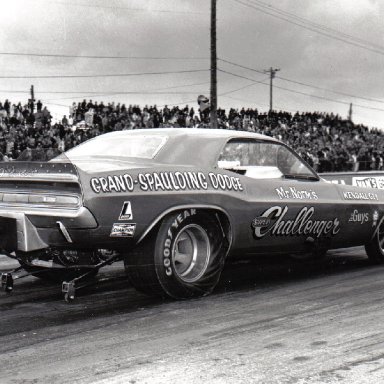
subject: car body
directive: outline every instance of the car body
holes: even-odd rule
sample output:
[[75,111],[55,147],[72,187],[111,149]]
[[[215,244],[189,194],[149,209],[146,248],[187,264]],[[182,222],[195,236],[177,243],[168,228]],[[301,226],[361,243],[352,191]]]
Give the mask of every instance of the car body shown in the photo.
[[313,255],[320,257],[329,249],[365,245],[371,259],[380,263],[384,258],[382,239],[382,220],[384,216],[384,191],[330,183],[321,178],[288,146],[270,137],[252,133],[227,130],[164,128],[107,133],[90,140],[45,163],[21,162],[3,163],[0,167],[0,224],[3,235],[1,246],[9,256],[17,258],[24,268],[37,276],[68,280],[68,271],[72,277],[97,271],[101,266],[123,258],[129,281],[140,291],[179,299],[209,294],[216,285],[227,257],[262,254]]

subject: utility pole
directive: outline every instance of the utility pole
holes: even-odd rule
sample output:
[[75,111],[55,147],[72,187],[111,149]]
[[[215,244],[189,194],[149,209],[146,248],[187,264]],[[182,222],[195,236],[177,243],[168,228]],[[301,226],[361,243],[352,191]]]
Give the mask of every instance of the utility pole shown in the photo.
[[348,119],[351,123],[352,121],[352,106],[353,106],[351,102],[350,104],[348,116]]
[[264,73],[269,73],[270,75],[270,106],[269,111],[272,112],[273,108],[273,80],[277,71],[281,71],[279,70],[281,69],[269,67],[271,68],[268,70],[264,70]]
[[29,101],[30,101],[30,106],[31,112],[33,115],[34,111],[34,104],[35,100],[34,95],[34,85],[31,85],[30,91],[31,97]]
[[210,112],[210,122],[211,128],[218,128],[217,119],[217,60],[216,37],[216,4],[217,0],[211,0],[211,79],[210,102],[211,107]]

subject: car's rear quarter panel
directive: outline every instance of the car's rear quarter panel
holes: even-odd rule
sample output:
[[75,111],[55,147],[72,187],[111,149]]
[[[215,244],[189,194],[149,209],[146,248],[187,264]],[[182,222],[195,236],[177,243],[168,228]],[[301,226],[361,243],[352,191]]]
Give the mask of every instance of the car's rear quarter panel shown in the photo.
[[[102,244],[117,247],[132,247],[154,223],[160,222],[161,218],[168,213],[189,208],[196,208],[217,210],[223,212],[231,223],[232,230],[237,232],[237,223],[246,208],[247,202],[245,187],[239,181],[238,175],[224,170],[197,169],[189,167],[164,167],[160,168],[152,168],[92,174],[79,171],[84,193],[84,204],[94,215],[98,223],[98,228],[92,231],[93,244]],[[163,173],[173,175],[181,173],[185,176],[189,172],[195,174],[200,173],[200,181],[192,187],[187,185],[183,189],[176,181],[169,190],[164,190],[160,187],[151,191],[144,176]],[[134,186],[132,191],[101,190],[97,191],[94,187],[94,180],[123,175],[128,175],[133,181]],[[111,237],[112,226],[119,223],[136,224],[135,232],[133,237],[121,237],[117,238]],[[123,207],[129,201],[132,213],[130,218],[121,218]],[[215,181],[219,174],[231,182],[220,187]]]

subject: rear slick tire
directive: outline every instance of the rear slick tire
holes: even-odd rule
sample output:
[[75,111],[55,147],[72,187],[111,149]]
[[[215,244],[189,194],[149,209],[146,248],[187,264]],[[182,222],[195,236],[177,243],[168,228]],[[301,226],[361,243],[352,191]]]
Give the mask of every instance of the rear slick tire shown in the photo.
[[128,277],[133,286],[140,291],[151,294],[170,297],[174,299],[185,299],[208,295],[218,283],[224,264],[229,245],[228,241],[224,234],[219,220],[214,214],[193,209],[189,209],[168,216],[164,218],[156,234],[154,234],[132,254],[128,255],[125,259],[125,264]]

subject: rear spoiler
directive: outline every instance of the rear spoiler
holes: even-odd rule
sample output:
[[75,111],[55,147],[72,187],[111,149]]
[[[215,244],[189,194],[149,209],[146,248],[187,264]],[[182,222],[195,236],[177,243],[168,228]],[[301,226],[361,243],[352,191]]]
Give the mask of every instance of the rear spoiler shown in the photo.
[[0,181],[18,180],[31,181],[43,181],[66,182],[76,182],[79,180],[77,168],[71,162],[46,162],[17,161],[13,162],[0,162]]

